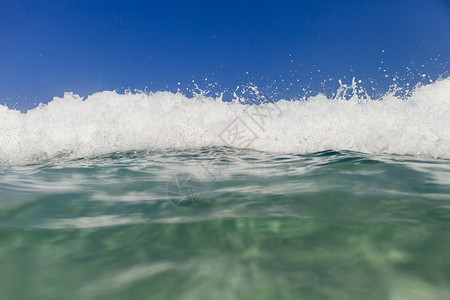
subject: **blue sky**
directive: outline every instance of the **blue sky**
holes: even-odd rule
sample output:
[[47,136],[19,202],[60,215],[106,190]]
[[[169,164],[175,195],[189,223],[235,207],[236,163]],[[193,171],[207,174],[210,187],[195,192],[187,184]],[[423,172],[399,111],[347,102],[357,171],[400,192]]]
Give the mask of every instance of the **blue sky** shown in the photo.
[[23,110],[33,107],[40,102],[48,102],[55,96],[62,96],[64,92],[71,91],[85,96],[96,91],[134,89],[153,91],[192,88],[193,79],[202,89],[213,83],[219,84],[216,90],[234,89],[238,85],[254,83],[264,91],[286,97],[300,95],[304,88],[315,93],[323,91],[320,82],[329,78],[349,80],[354,76],[368,86],[370,78],[376,81],[370,87],[387,88],[395,74],[413,83],[420,80],[419,72],[435,78],[449,70],[450,46],[450,2],[446,0],[357,1],[353,0],[333,1],[329,0],[317,1],[131,1],[36,1],[2,0],[0,4],[0,103]]

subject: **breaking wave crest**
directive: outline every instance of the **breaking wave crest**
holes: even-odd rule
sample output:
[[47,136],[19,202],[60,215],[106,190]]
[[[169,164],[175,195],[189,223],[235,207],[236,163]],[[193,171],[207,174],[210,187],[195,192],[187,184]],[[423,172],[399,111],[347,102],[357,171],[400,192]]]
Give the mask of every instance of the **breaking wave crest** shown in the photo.
[[376,100],[371,100],[360,96],[328,98],[322,94],[301,100],[281,100],[274,102],[268,100],[259,105],[243,104],[239,101],[227,102],[221,99],[198,95],[189,98],[179,93],[168,92],[120,94],[112,90],[96,93],[84,99],[76,94],[66,93],[63,98],[55,98],[51,102],[24,113],[0,105],[0,165],[12,165],[36,162],[57,157],[66,156],[73,158],[88,157],[123,151],[141,150],[188,149],[215,146],[224,146],[274,152],[307,153],[325,150],[350,150],[371,153],[382,153],[433,157],[450,158],[450,77],[430,84],[416,87],[406,98],[397,97],[392,92]]

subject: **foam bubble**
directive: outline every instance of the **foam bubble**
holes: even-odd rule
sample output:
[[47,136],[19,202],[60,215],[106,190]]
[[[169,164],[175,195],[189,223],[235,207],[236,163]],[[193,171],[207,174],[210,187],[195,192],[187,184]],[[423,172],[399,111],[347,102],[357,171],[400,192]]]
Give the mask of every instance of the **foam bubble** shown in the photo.
[[186,149],[213,146],[245,147],[263,151],[305,153],[326,150],[351,150],[372,153],[404,154],[420,156],[450,158],[450,77],[427,85],[418,86],[405,100],[388,93],[379,100],[371,100],[354,94],[349,100],[344,97],[330,99],[321,94],[302,101],[285,100],[259,105],[244,105],[237,102],[225,102],[220,98],[213,98],[200,95],[190,98],[178,93],[165,92],[120,94],[110,91],[96,93],[84,99],[75,94],[66,93],[63,98],[55,98],[51,102],[24,113],[0,105],[0,164],[7,165],[29,163],[61,156],[78,157],[90,157],[120,151],[155,149]]

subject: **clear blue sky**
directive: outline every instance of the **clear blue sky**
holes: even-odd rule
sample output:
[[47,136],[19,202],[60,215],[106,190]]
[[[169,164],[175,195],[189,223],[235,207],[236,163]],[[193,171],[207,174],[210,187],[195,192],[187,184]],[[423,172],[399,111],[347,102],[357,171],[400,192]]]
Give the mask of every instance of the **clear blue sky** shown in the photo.
[[[449,70],[450,46],[450,2],[446,0],[434,0],[358,1],[354,0],[292,1],[198,1],[113,1],[40,1],[0,0],[0,102],[21,109],[31,108],[37,103],[50,101],[53,96],[62,96],[65,91],[72,91],[85,96],[96,91],[122,89],[176,90],[179,82],[182,88],[191,87],[193,79],[202,86],[216,81],[222,89],[231,89],[240,84],[254,83],[270,92],[278,89],[280,97],[294,95],[306,87],[320,93],[320,81],[329,78],[357,78],[367,82],[369,78],[376,79],[382,85],[393,77],[385,79],[384,74],[406,76],[406,68],[410,67],[415,72],[423,72],[435,77]],[[409,75],[408,80],[420,80],[416,77]]]

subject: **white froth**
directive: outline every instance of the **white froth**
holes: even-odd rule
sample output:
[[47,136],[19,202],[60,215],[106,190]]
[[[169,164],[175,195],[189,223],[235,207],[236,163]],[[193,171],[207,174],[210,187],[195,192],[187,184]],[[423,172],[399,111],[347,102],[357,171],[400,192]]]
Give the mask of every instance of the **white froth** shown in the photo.
[[333,100],[319,94],[304,101],[282,101],[255,106],[244,105],[201,96],[189,98],[181,94],[168,92],[124,94],[108,91],[93,94],[85,99],[71,93],[65,94],[63,98],[56,98],[48,104],[23,113],[0,106],[0,164],[5,165],[28,163],[64,155],[75,157],[88,157],[120,151],[155,149],[185,149],[212,146],[244,147],[264,151],[305,153],[331,149],[336,150],[351,150],[372,153],[385,153],[450,158],[450,77],[443,80],[416,88],[408,99],[400,99],[392,95],[386,95],[380,100],[361,101],[355,97],[349,100]]

